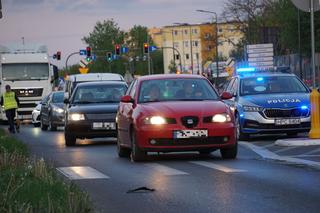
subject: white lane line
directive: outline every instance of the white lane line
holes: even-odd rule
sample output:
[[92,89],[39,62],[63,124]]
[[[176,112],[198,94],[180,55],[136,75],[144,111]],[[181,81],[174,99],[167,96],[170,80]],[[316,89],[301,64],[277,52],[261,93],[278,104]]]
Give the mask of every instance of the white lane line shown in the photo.
[[318,148],[316,149],[305,153],[302,155],[308,155],[313,154],[319,152],[320,154],[320,148]]
[[272,144],[268,144],[260,147],[267,148],[274,146],[274,143],[270,143]]
[[146,167],[151,169],[155,171],[154,172],[159,174],[162,175],[168,176],[179,175],[189,175],[188,173],[178,170],[172,168],[156,163],[147,163],[143,165],[147,166]]
[[90,167],[87,167],[77,166],[75,167],[58,167],[57,170],[71,180],[92,179],[108,179],[110,178],[106,175]]
[[226,173],[241,172],[245,172],[248,170],[235,169],[231,168],[216,164],[210,162],[202,161],[189,161],[190,163],[206,167],[221,171]]
[[287,147],[274,151],[274,153],[279,153],[287,151],[293,149],[298,148],[296,147]]
[[240,142],[238,143],[250,149],[255,152],[263,158],[266,159],[282,161],[291,164],[301,164],[313,167],[319,169],[320,169],[320,162],[313,161],[296,158],[291,157],[287,156],[280,156],[268,150],[249,143],[247,142]]

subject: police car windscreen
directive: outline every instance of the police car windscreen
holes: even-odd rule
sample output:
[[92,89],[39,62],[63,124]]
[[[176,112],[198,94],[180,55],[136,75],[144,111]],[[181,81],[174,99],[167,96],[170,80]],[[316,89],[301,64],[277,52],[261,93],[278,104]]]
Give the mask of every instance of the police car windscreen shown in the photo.
[[308,90],[298,78],[294,76],[265,76],[263,77],[255,77],[245,78],[241,79],[240,90],[240,94],[241,96],[246,95],[265,94],[282,93],[306,93],[310,92]]

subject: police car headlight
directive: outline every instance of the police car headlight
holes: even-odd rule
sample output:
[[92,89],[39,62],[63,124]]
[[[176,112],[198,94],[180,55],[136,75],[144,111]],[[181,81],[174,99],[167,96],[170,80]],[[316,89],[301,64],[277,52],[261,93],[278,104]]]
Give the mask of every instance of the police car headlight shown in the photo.
[[212,122],[222,123],[226,122],[230,122],[231,120],[231,119],[230,115],[229,115],[225,113],[221,114],[217,114],[212,117]]
[[262,107],[252,106],[243,106],[243,110],[247,112],[258,112],[263,110],[263,108]]
[[74,113],[72,114],[68,114],[68,120],[77,121],[81,120],[85,120],[85,118],[84,114]]
[[144,123],[147,124],[158,125],[167,124],[166,119],[160,116],[151,116],[153,117],[148,117],[144,119]]

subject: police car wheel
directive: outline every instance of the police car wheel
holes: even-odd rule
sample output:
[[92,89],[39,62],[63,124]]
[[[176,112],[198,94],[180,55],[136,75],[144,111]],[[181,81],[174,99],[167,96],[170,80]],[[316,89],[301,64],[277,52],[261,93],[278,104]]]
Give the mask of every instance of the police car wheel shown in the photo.
[[246,133],[242,133],[241,131],[241,127],[240,123],[239,116],[236,116],[237,133],[237,139],[240,140],[246,140],[246,141],[250,139],[250,135]]

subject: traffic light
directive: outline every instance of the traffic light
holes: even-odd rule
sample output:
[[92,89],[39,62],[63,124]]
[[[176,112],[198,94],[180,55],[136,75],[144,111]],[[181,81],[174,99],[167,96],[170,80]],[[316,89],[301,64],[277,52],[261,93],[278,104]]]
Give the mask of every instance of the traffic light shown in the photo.
[[149,47],[148,43],[144,43],[143,46],[144,52],[145,54],[149,53]]
[[120,55],[121,50],[120,49],[120,45],[118,44],[116,45],[115,46],[115,53],[116,55]]
[[112,53],[111,52],[107,52],[107,61],[112,61]]
[[91,57],[91,47],[87,46],[89,47],[86,47],[86,55],[87,57]]
[[57,51],[56,55],[56,59],[59,60],[61,60],[61,51]]

